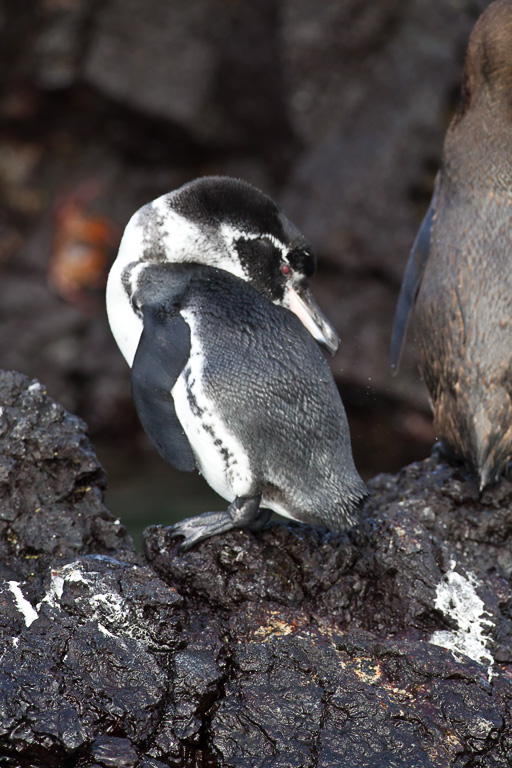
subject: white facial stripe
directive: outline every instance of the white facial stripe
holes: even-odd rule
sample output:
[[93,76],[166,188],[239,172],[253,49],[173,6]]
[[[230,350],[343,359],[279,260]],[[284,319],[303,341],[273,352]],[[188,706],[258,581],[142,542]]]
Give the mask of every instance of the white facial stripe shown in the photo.
[[244,230],[239,229],[228,223],[223,223],[220,228],[221,233],[226,241],[228,248],[232,251],[234,251],[236,240],[255,240],[260,239],[270,241],[280,252],[283,259],[288,261],[287,255],[288,255],[287,247],[276,237],[268,233],[261,233],[257,234]]
[[203,381],[203,355],[196,329],[196,321],[193,311],[183,309],[180,313],[190,327],[191,346],[189,360],[186,367],[178,379],[172,391],[177,416],[193,449],[201,472],[211,487],[228,501],[232,501],[237,496],[244,496],[252,492],[252,475],[247,455],[242,445],[222,420],[217,409],[204,390]]

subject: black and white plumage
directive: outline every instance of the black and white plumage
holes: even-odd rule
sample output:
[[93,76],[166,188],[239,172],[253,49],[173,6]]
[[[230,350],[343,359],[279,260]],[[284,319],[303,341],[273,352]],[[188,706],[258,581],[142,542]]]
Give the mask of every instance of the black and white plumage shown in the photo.
[[142,208],[130,219],[107,283],[107,308],[113,335],[132,369],[132,392],[141,423],[164,459],[183,471],[198,468],[215,491],[231,502],[226,512],[208,513],[174,525],[174,535],[185,535],[185,548],[208,536],[238,527],[260,528],[273,510],[296,520],[323,525],[336,532],[356,522],[358,506],[367,492],[353,464],[348,426],[343,406],[319,342],[334,353],[340,341],[314,302],[307,285],[315,269],[315,259],[307,242],[271,199],[247,183],[224,177],[208,177],[196,180]]

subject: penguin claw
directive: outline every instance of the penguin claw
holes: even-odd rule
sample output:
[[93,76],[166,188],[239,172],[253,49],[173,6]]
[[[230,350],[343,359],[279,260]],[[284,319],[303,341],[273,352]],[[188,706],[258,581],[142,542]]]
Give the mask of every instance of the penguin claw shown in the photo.
[[224,533],[230,530],[240,528],[248,528],[252,530],[259,530],[269,519],[271,511],[266,509],[260,510],[259,506],[261,498],[260,494],[249,498],[238,497],[231,503],[226,511],[218,512],[206,512],[196,517],[183,520],[168,528],[169,534],[172,539],[183,535],[184,541],[177,547],[181,553],[187,551],[200,541],[208,538],[213,535]]
[[198,542],[216,534],[225,532],[235,527],[232,519],[227,512],[206,512],[197,517],[185,519],[168,528],[171,538],[184,537],[184,541],[180,543],[178,548],[180,552],[184,552],[190,549]]

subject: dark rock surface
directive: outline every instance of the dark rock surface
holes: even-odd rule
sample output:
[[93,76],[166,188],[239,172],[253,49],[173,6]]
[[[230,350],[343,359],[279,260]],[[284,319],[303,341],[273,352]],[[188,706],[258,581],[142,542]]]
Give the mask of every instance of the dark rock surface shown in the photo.
[[125,560],[136,557],[130,540],[123,525],[112,519],[102,502],[106,481],[104,472],[85,433],[85,424],[47,396],[45,389],[37,380],[31,382],[24,376],[14,373],[2,373],[0,380],[0,571],[3,579],[22,579],[26,581],[34,598],[41,598],[41,581],[46,578],[50,567],[68,561],[78,554],[110,555],[120,552]]
[[143,768],[221,766],[256,768],[473,767],[504,768],[512,762],[512,631],[510,577],[512,570],[512,484],[507,478],[479,499],[470,478],[435,457],[408,467],[397,476],[381,475],[371,483],[372,495],[362,525],[342,536],[299,525],[274,523],[260,533],[234,532],[210,540],[182,555],[163,527],[149,527],[144,536],[144,556],[136,552],[122,525],[101,504],[105,478],[79,420],[49,398],[39,383],[9,372],[0,375],[1,557],[0,764],[14,768],[63,766]]

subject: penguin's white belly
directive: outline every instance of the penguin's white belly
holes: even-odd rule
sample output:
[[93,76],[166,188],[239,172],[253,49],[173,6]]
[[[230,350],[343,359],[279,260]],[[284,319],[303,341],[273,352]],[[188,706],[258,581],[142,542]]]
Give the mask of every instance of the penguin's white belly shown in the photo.
[[[254,483],[254,475],[250,468],[248,456],[241,443],[229,430],[221,419],[212,402],[205,393],[201,379],[202,365],[197,356],[191,356],[189,363],[177,381],[172,391],[176,413],[184,431],[193,449],[200,472],[212,488],[221,496],[230,502],[239,496],[243,497],[253,495],[260,490]],[[299,519],[288,508],[274,500],[266,499],[263,493],[260,506],[270,509],[290,519]]]
[[194,314],[189,310],[182,310],[181,314],[189,326],[191,338],[191,348],[188,362],[172,390],[176,414],[194,452],[199,469],[211,487],[220,495],[230,502],[237,496],[247,496],[254,492],[254,479],[247,454],[243,446],[226,425],[214,403],[206,393],[203,378],[204,359],[199,339],[195,331],[196,325]]

